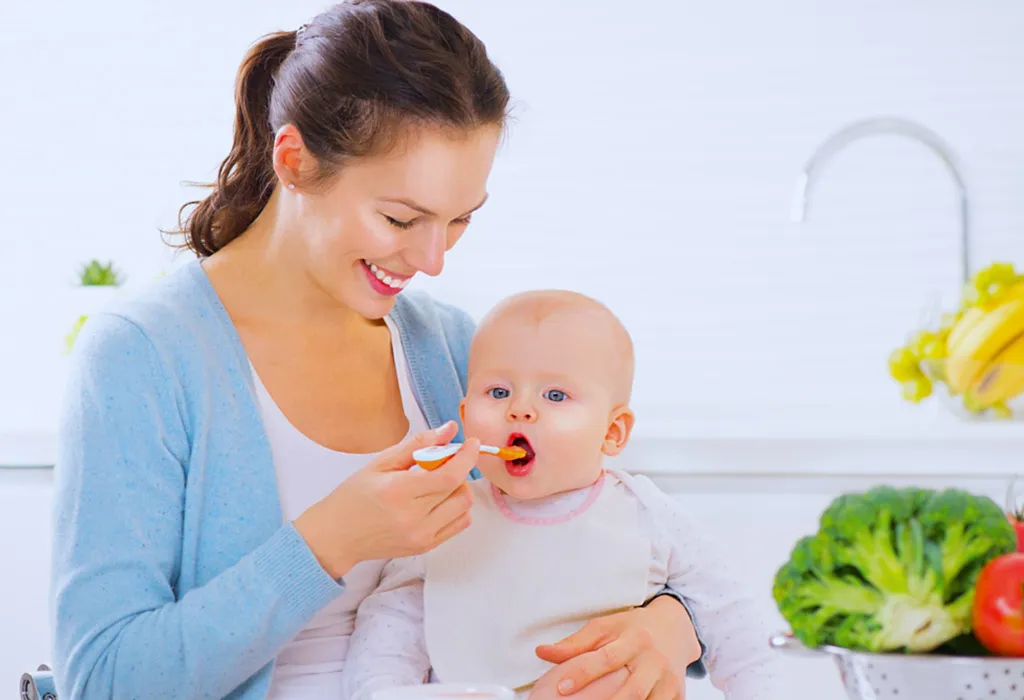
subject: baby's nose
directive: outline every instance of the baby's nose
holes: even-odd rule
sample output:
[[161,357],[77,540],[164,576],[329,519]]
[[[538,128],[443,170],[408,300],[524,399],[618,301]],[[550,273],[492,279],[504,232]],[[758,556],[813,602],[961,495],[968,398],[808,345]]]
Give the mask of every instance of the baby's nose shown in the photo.
[[532,407],[522,406],[513,406],[508,413],[508,417],[510,420],[523,422],[534,422],[536,419],[536,412]]

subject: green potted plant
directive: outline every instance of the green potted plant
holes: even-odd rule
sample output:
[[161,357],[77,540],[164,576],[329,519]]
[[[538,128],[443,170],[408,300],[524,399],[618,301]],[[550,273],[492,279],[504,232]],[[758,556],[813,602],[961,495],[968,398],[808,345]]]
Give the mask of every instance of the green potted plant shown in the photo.
[[112,262],[104,264],[97,260],[93,259],[81,268],[78,278],[78,284],[83,287],[104,287],[119,286],[122,282],[121,274],[115,269]]
[[124,281],[124,277],[114,266],[112,262],[103,263],[95,258],[84,265],[80,269],[75,282],[74,307],[75,320],[65,338],[65,353],[70,353],[79,332],[89,315],[98,311],[109,303]]

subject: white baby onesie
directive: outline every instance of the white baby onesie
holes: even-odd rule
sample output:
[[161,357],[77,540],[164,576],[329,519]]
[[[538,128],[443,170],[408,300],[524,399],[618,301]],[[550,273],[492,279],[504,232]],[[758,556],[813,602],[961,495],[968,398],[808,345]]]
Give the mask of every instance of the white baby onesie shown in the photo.
[[718,546],[686,518],[679,504],[645,478],[608,470],[595,486],[555,498],[555,503],[512,502],[483,479],[470,483],[474,498],[472,527],[426,555],[393,560],[386,564],[379,587],[361,603],[341,682],[345,700],[370,700],[375,690],[430,681],[496,683],[519,690],[521,698],[551,665],[535,657],[535,645],[556,642],[581,628],[590,619],[633,607],[668,587],[685,599],[699,637],[707,648],[704,659],[713,685],[731,700],[788,700],[780,674],[776,673],[777,654],[767,646],[772,630],[727,564]]

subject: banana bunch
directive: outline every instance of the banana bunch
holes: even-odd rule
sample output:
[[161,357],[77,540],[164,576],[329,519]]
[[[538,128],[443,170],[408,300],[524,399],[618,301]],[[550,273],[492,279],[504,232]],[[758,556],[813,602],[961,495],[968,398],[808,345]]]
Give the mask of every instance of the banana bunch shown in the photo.
[[917,403],[932,395],[935,381],[945,384],[950,395],[962,397],[964,407],[971,413],[980,414],[990,411],[999,417],[1008,418],[1013,416],[1007,402],[1024,393],[1024,275],[1018,275],[1010,263],[994,263],[976,274],[965,288],[959,309],[954,313],[944,315],[937,329],[920,331],[904,346],[893,351],[889,359],[889,373],[901,386],[904,399]]

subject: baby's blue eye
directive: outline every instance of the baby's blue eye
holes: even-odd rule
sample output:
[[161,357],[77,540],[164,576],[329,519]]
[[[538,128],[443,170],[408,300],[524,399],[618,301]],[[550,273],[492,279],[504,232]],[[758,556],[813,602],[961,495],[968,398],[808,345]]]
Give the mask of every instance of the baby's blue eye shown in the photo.
[[557,390],[550,390],[544,393],[544,397],[550,401],[555,402],[559,402],[563,401],[567,398],[564,392]]
[[490,389],[488,393],[491,397],[499,400],[508,398],[510,393],[508,389],[503,387],[496,387],[491,389]]

